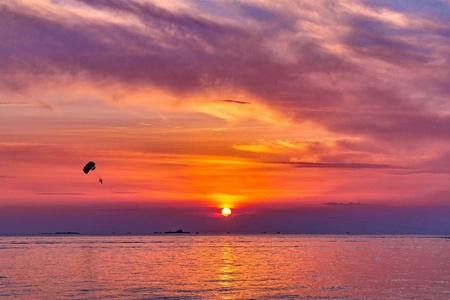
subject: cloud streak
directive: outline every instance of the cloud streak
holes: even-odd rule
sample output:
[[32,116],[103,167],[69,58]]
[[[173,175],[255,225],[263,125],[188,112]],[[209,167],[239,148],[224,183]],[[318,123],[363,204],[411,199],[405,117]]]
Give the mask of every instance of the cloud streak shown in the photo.
[[331,168],[354,169],[405,169],[401,167],[390,166],[392,165],[378,164],[356,163],[322,163],[300,162],[286,162],[285,164],[293,165],[294,167],[301,168]]
[[217,102],[233,103],[234,104],[252,104],[249,102],[235,100],[227,99],[225,100],[217,100]]
[[41,193],[36,193],[36,195],[54,196],[73,196],[88,195],[84,193],[80,193],[62,192],[45,192]]
[[321,203],[324,205],[341,206],[355,206],[368,205],[366,204],[365,204],[357,202],[327,202],[325,203]]

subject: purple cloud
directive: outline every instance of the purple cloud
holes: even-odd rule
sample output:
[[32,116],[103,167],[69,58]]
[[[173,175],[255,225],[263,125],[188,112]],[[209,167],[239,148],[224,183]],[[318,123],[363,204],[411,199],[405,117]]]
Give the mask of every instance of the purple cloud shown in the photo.
[[[153,36],[115,25],[90,22],[81,20],[79,26],[75,26],[22,11],[7,8],[2,11],[3,28],[8,28],[1,32],[2,38],[8,46],[4,54],[5,59],[1,63],[4,69],[16,70],[20,65],[35,76],[44,73],[60,72],[78,74],[86,71],[92,79],[109,78],[137,84],[149,83],[179,92],[202,88],[201,78],[205,75],[239,86],[262,96],[287,100],[299,97],[298,89],[302,90],[303,99],[308,99],[308,95],[320,93],[320,86],[311,87],[307,78],[300,80],[292,80],[296,76],[316,71],[320,66],[327,68],[324,72],[342,70],[343,62],[333,55],[327,53],[307,38],[294,42],[294,50],[301,54],[296,64],[284,65],[274,59],[262,44],[267,41],[256,32],[253,33],[247,29],[223,24],[199,17],[181,13],[177,14],[150,4],[95,2],[93,8],[111,11],[117,14],[128,14],[138,18],[146,29],[156,32]],[[284,31],[292,30],[293,24],[283,24]],[[250,7],[246,5],[244,11],[250,11]],[[15,55],[15,60],[7,59]],[[261,15],[263,10],[259,9]]]
[[[225,87],[253,95],[270,108],[282,113],[293,123],[314,122],[334,133],[361,137],[387,147],[418,148],[432,139],[448,141],[450,125],[445,102],[449,92],[448,29],[448,22],[434,15],[435,10],[417,11],[412,7],[390,7],[369,2],[357,3],[349,10],[345,2],[326,6],[320,3],[312,5],[296,3],[296,11],[262,4],[238,2],[227,3],[195,2],[187,9],[169,9],[155,3],[96,1],[77,1],[70,4],[95,14],[105,14],[119,23],[81,14],[66,18],[62,16],[67,7],[52,2],[53,7],[61,10],[61,15],[36,11],[17,3],[3,4],[0,13],[0,37],[3,43],[0,52],[0,76],[3,88],[13,90],[22,90],[33,84],[63,75],[76,79],[85,78],[94,85],[103,86],[111,81],[135,87],[151,85],[180,96],[210,88]],[[225,93],[222,99],[234,99]],[[234,103],[249,103],[244,99]]]

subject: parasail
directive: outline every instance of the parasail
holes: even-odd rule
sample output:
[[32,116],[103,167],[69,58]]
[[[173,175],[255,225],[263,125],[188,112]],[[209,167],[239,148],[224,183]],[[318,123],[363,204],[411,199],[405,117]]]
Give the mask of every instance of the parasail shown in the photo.
[[95,163],[91,161],[89,162],[84,166],[83,170],[85,174],[88,174],[88,172],[95,169]]
[[[87,174],[91,171],[95,170],[96,167],[94,162],[91,161],[89,162],[84,166],[83,171],[86,175]],[[103,184],[103,180],[102,180],[99,175],[99,182]],[[98,173],[97,174],[98,176]]]

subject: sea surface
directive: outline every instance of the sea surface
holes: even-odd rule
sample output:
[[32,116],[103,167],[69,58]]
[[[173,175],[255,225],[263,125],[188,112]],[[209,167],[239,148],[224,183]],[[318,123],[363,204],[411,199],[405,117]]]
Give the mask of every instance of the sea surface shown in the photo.
[[5,299],[334,299],[450,299],[450,236],[355,236],[262,234],[253,235],[166,235],[125,236],[0,236],[0,298]]

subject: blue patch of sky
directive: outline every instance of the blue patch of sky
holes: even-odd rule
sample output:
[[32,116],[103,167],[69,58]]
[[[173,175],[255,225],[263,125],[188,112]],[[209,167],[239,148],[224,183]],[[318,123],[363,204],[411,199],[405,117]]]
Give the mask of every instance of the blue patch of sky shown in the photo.
[[285,19],[285,18],[276,12],[269,9],[242,2],[223,3],[215,1],[204,0],[195,2],[197,6],[200,10],[209,14],[217,16],[221,18],[231,19],[234,21],[244,24],[251,20],[261,23],[270,24],[270,27],[280,28],[278,27],[288,28],[291,26],[290,21]]
[[371,6],[384,7],[390,9],[400,12],[407,12],[423,14],[429,15],[436,18],[443,20],[448,20],[450,17],[450,3],[438,0],[374,0],[368,0],[364,3]]
[[258,21],[264,21],[274,19],[278,19],[279,17],[278,15],[268,10],[263,9],[256,6],[254,6],[246,4],[242,4],[241,3],[240,8],[245,15],[249,17]]
[[353,27],[358,29],[349,37],[348,41],[351,45],[362,48],[375,46],[384,48],[386,50],[390,49],[397,52],[401,51],[405,54],[413,55],[416,60],[424,60],[429,53],[429,48],[415,44],[411,44],[400,39],[397,37],[416,36],[419,34],[416,30],[386,25],[388,24],[365,17],[355,17],[353,21]]
[[[432,20],[448,23],[450,19],[450,1],[446,2],[438,0],[367,0],[363,2],[370,6],[380,8],[387,8],[395,11],[420,15],[422,17]],[[381,26],[377,25],[377,30],[379,33],[384,32],[385,34],[409,36],[419,33],[418,31],[400,28]],[[450,29],[447,30],[442,28],[437,30],[434,32],[446,38],[450,38]]]
[[223,4],[219,2],[214,2],[206,0],[202,0],[200,1],[195,1],[195,3],[200,10],[201,11],[214,15],[218,15],[222,16],[231,15]]

